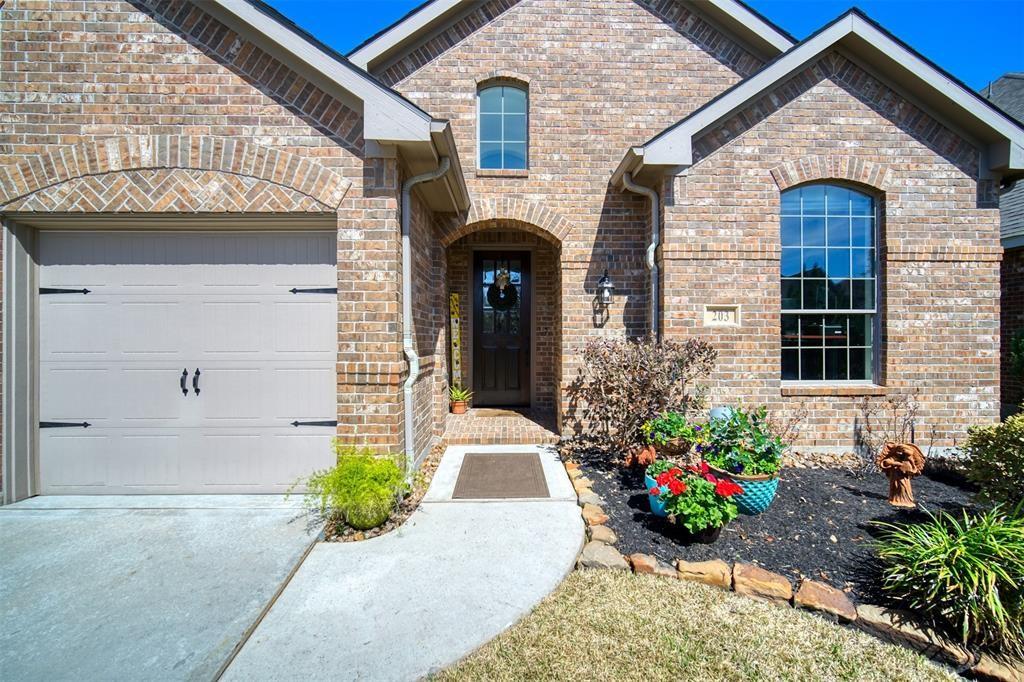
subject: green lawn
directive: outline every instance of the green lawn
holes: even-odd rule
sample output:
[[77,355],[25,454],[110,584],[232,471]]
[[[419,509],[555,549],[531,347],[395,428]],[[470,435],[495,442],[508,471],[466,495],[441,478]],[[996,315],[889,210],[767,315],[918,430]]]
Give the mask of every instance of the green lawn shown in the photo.
[[848,680],[952,680],[957,678],[950,672],[905,649],[886,644],[862,632],[835,625],[811,614],[755,601],[700,584],[608,571],[586,571],[572,573],[558,590],[539,605],[534,612],[467,659],[437,677],[442,680]]

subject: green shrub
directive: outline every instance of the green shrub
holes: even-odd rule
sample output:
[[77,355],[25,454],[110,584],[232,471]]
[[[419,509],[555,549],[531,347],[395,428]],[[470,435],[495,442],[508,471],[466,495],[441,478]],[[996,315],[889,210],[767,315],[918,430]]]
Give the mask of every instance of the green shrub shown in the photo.
[[662,446],[676,439],[681,439],[689,444],[697,441],[701,430],[700,426],[689,423],[685,415],[670,411],[644,423],[641,428],[644,438],[644,442],[649,445]]
[[967,458],[967,477],[979,487],[979,496],[983,501],[1010,506],[1017,506],[1024,498],[1024,413],[1009,417],[1004,423],[970,429],[964,449]]
[[875,548],[882,567],[882,590],[933,627],[954,633],[963,643],[991,647],[1011,654],[1024,655],[1024,519],[1021,506],[1010,513],[998,506],[977,515],[964,511],[962,521],[943,512],[923,524],[905,525],[881,524],[883,532]]
[[334,447],[338,460],[334,467],[313,473],[306,482],[307,490],[304,500],[307,510],[338,528],[347,525],[358,530],[369,530],[386,522],[407,490],[404,473],[396,456],[378,456],[371,451],[335,443]]
[[776,434],[768,418],[767,409],[763,406],[754,410],[732,409],[728,416],[713,418],[708,423],[708,442],[698,448],[707,462],[721,470],[734,474],[750,476],[775,474],[779,471],[782,456],[786,446],[784,439]]

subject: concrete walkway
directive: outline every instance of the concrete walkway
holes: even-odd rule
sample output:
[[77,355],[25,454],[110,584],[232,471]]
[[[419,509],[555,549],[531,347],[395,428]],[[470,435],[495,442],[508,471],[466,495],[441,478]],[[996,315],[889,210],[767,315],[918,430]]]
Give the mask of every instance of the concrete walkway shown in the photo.
[[[585,534],[573,489],[553,449],[530,446],[449,447],[422,505],[398,531],[360,543],[318,543],[225,673],[225,680],[415,680],[458,661],[524,616],[571,571]],[[542,500],[454,501],[450,498],[465,452],[534,452],[540,452],[551,498]]]
[[277,496],[78,496],[74,497],[38,497],[0,508],[0,680],[26,680],[212,680],[314,541],[295,501]]

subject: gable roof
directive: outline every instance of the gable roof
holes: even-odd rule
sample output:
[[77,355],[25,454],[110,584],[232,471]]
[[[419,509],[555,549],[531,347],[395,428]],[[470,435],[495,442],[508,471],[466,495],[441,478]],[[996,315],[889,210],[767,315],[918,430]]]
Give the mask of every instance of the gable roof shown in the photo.
[[[348,57],[353,63],[369,71],[438,32],[456,21],[469,11],[483,4],[483,0],[429,0],[350,51]],[[739,0],[701,0],[695,9],[714,23],[738,37],[756,53],[766,58],[771,58],[791,47],[797,41],[793,37]]]
[[615,172],[612,180],[618,183],[626,172],[637,174],[644,168],[665,170],[693,165],[692,144],[697,137],[769,91],[830,50],[840,47],[876,72],[886,74],[886,80],[925,107],[927,111],[987,150],[989,170],[1001,175],[1014,176],[1024,174],[1024,126],[915,51],[857,9],[852,9],[807,38],[753,75],[735,85],[643,145],[630,149]]
[[434,194],[430,202],[436,208],[456,208],[460,210],[468,207],[468,194],[448,122],[436,119],[396,91],[384,85],[343,56],[322,43],[261,0],[205,0],[202,9],[293,69],[302,76],[351,108],[363,114],[363,139],[381,145],[396,145],[401,151],[414,174],[436,167],[439,156],[449,156],[452,168],[443,179],[430,184],[443,184],[446,191],[441,195]]
[[1024,122],[1024,72],[1008,72],[988,85],[980,92],[984,97],[998,106],[1004,111],[1019,121]]

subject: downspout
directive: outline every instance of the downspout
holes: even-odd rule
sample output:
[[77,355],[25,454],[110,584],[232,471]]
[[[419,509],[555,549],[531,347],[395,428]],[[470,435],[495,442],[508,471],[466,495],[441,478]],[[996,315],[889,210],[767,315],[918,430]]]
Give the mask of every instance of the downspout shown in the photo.
[[420,366],[420,360],[415,350],[412,319],[412,259],[411,234],[411,190],[418,184],[435,180],[447,173],[450,167],[450,158],[441,156],[437,169],[412,177],[404,182],[401,191],[401,211],[400,215],[402,243],[402,292],[403,350],[408,363],[408,376],[404,384],[405,445],[407,467],[411,468],[416,458],[414,435],[413,387],[418,377]]
[[656,190],[635,183],[631,173],[624,173],[623,182],[625,188],[630,191],[647,197],[650,201],[651,220],[650,239],[646,253],[646,266],[650,273],[650,332],[652,339],[658,340],[660,328],[659,270],[656,261],[656,251],[660,243],[660,198]]

